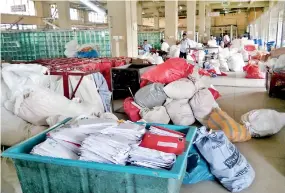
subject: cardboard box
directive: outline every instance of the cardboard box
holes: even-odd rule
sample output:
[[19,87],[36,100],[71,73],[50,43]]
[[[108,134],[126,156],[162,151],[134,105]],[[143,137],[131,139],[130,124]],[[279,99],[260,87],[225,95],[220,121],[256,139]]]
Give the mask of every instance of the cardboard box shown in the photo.
[[131,63],[134,64],[149,64],[149,63],[146,59],[132,58],[132,59]]

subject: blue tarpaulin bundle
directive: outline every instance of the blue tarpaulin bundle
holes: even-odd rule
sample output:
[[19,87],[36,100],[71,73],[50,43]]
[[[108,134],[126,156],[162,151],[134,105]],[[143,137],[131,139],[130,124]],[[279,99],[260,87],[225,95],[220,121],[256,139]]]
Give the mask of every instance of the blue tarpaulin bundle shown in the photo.
[[215,180],[215,178],[212,173],[211,175],[210,169],[207,163],[200,153],[199,154],[199,150],[196,147],[194,143],[193,146],[189,153],[187,163],[186,173],[184,178],[183,180],[183,184],[194,184],[203,181]]

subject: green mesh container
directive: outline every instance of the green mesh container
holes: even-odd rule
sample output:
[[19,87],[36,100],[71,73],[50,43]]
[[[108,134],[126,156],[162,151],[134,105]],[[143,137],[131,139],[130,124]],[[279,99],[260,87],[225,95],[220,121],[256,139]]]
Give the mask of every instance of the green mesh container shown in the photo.
[[152,47],[156,49],[160,49],[161,45],[160,41],[163,37],[163,33],[158,31],[156,32],[151,31],[149,32],[138,32],[138,44],[139,46],[143,45],[143,41],[146,40],[147,40],[150,45],[152,45]]
[[52,58],[65,57],[64,53],[65,49],[65,44],[73,39],[77,40],[80,45],[85,44],[91,43],[96,45],[101,57],[111,57],[110,41],[109,30],[103,30],[97,31],[93,30],[65,31],[33,31],[1,32],[1,59],[4,60],[8,59],[29,61],[42,58]]
[[42,156],[30,155],[29,153],[34,146],[45,140],[47,132],[69,121],[66,120],[61,123],[46,131],[19,144],[3,152],[2,156],[12,158],[14,162],[23,192],[24,193],[179,193],[180,189],[187,165],[187,157],[191,147],[196,131],[196,127],[192,127],[169,125],[160,125],[170,129],[180,131],[185,133],[187,143],[184,154],[178,156],[176,161],[171,170],[161,170],[130,166],[124,166],[109,164],[105,164],[75,160],[60,159]]

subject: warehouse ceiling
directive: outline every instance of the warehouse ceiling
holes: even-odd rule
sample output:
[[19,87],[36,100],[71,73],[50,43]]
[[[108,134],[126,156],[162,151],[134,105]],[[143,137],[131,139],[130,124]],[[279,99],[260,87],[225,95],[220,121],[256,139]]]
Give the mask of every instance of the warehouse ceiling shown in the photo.
[[[220,0],[218,1],[206,1],[208,6],[210,6],[213,11],[220,12],[221,14],[245,12],[249,11],[250,9],[259,8],[264,8],[269,6],[269,1],[257,0]],[[144,18],[149,18],[154,16],[154,12],[158,9],[160,17],[164,17],[165,15],[165,4],[164,0],[140,0],[138,1],[142,6],[142,14]],[[187,12],[186,11],[186,7],[187,1],[185,0],[183,1],[178,1],[178,5],[179,15],[180,18],[186,17]],[[97,6],[106,10],[107,10],[107,0],[90,0],[91,2]],[[87,7],[87,6],[83,4],[78,2],[78,0],[76,0],[71,2],[75,2],[79,3],[77,7],[91,11],[91,9]],[[199,0],[197,0],[197,8],[199,4]],[[198,9],[197,11],[196,15],[197,13],[198,15]]]

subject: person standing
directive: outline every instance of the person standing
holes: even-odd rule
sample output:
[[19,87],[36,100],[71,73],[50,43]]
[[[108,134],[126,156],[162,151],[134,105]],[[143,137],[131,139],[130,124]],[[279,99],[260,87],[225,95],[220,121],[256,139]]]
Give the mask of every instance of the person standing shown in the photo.
[[187,34],[185,33],[183,33],[182,40],[180,42],[180,53],[179,57],[182,58],[186,59],[187,55],[188,51],[189,53],[189,48],[191,48],[192,46],[192,48],[196,46],[196,44],[192,39],[191,41],[188,37],[187,39]]
[[144,53],[149,53],[152,48],[153,47],[149,44],[148,44],[147,40],[144,40],[143,44],[142,48],[143,46]]
[[225,47],[229,47],[230,43],[230,38],[228,34],[227,35],[227,31],[225,31],[225,34],[223,38],[224,43]]

